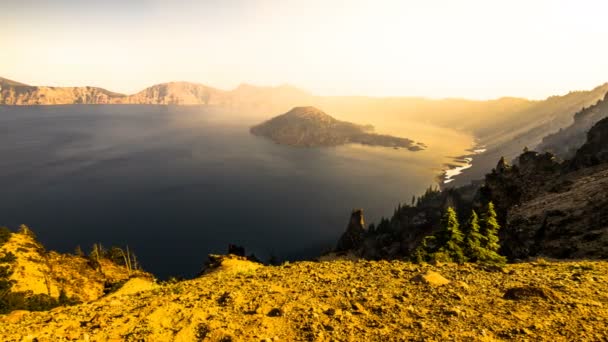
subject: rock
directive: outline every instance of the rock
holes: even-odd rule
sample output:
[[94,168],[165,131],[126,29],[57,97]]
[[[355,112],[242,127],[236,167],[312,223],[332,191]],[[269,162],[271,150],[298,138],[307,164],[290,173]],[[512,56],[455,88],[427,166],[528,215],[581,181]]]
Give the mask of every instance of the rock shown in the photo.
[[1,318],[3,322],[10,323],[17,323],[23,318],[28,315],[29,315],[30,311],[26,310],[16,310],[14,311],[13,311],[9,314],[2,317]]
[[368,313],[366,309],[359,303],[354,301],[350,303],[354,314],[360,314],[367,315]]
[[350,220],[345,233],[341,237],[338,242],[336,249],[337,252],[343,251],[356,250],[360,248],[363,242],[364,235],[366,231],[364,225],[365,225],[363,213],[363,209],[356,209],[352,211]]
[[267,314],[267,316],[272,317],[280,317],[284,315],[284,313],[282,309],[278,308],[272,308]]
[[558,295],[553,291],[547,288],[535,286],[524,286],[520,287],[516,287],[510,288],[504,293],[503,298],[511,300],[524,300],[534,298],[539,298],[551,301],[559,301],[560,299]]
[[427,271],[426,273],[417,275],[411,279],[412,282],[419,283],[423,283],[434,287],[446,285],[450,283],[450,281],[442,276],[442,275],[436,272],[432,271]]

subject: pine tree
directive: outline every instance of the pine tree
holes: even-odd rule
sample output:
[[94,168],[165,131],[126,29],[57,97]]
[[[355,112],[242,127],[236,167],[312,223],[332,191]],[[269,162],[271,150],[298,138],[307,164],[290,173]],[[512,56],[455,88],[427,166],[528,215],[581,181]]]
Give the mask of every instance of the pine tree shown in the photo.
[[416,263],[420,263],[428,261],[434,250],[434,244],[436,240],[436,236],[430,235],[432,236],[426,236],[417,247],[413,252],[411,257],[412,261]]
[[483,237],[480,231],[479,219],[477,213],[473,210],[464,230],[464,251],[467,258],[472,261],[477,261],[482,257],[483,253],[481,245],[482,243]]
[[500,229],[493,203],[489,202],[486,214],[484,216],[481,234],[482,234],[481,246],[483,254],[480,259],[481,262],[488,263],[503,264],[506,262],[506,258],[498,254],[500,247],[498,233]]
[[439,235],[439,245],[441,246],[435,256],[436,260],[443,261],[454,261],[460,263],[466,262],[465,255],[462,248],[464,237],[460,230],[456,212],[452,207],[448,207],[442,220],[442,231]]

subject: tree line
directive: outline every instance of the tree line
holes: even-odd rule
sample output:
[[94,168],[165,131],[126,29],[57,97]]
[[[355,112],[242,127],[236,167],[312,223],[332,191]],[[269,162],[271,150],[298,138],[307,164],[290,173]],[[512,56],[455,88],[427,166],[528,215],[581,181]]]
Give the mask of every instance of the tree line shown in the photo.
[[500,229],[494,205],[491,201],[480,219],[474,209],[467,220],[462,226],[459,222],[456,212],[453,207],[447,207],[441,221],[441,230],[435,234],[424,237],[422,241],[412,254],[412,260],[419,263],[435,261],[464,263],[468,261],[489,264],[500,265],[506,263],[506,258],[498,253],[500,248],[498,233]]

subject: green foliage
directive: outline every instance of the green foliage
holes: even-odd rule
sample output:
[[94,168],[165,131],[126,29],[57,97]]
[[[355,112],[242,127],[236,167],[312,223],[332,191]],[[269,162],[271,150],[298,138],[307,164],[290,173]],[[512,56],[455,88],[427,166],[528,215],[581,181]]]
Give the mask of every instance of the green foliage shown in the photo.
[[1,246],[10,239],[12,232],[9,228],[2,226],[4,227],[0,227],[0,246]]
[[494,204],[490,201],[482,222],[481,232],[482,236],[481,245],[483,253],[478,261],[489,264],[502,264],[506,263],[506,258],[498,253],[500,248],[498,233],[500,226],[497,219],[497,215],[495,211]]
[[435,201],[440,200],[441,196],[441,190],[437,187],[429,186],[426,190],[424,194],[416,199],[416,207],[423,207],[432,205]]
[[477,213],[473,210],[469,219],[466,224],[464,228],[464,249],[465,253],[469,260],[474,262],[480,260],[483,254],[481,243],[482,243],[483,237],[480,231],[479,219]]
[[462,248],[464,237],[460,230],[456,212],[452,207],[448,207],[442,220],[442,226],[443,230],[440,232],[438,242],[440,246],[438,253],[446,255],[442,258],[448,260],[439,260],[442,261],[448,261],[452,260],[459,263],[462,263],[466,261],[464,252]]
[[107,251],[105,257],[117,265],[124,266],[126,266],[126,263],[125,254],[121,248],[114,246]]
[[0,263],[13,263],[17,259],[15,255],[11,252],[9,252],[0,257]]
[[436,241],[436,236],[426,236],[412,254],[412,261],[419,263],[430,261],[430,257],[433,253],[430,251],[434,250],[434,246]]
[[64,292],[61,292],[59,298],[54,298],[46,294],[32,294],[29,292],[9,292],[11,291],[0,294],[0,314],[8,313],[14,310],[45,311],[59,306],[66,305],[73,305],[79,302],[69,297]]
[[420,244],[411,254],[412,261],[420,263],[426,261],[455,262],[462,263],[468,260],[485,264],[500,265],[506,263],[506,258],[497,253],[500,247],[498,233],[500,227],[498,223],[494,206],[490,203],[481,225],[477,213],[473,210],[469,219],[464,226],[464,233],[461,231],[456,212],[452,207],[448,207],[443,216],[441,223],[441,230],[434,235],[425,237]]
[[12,269],[8,266],[0,266],[0,294],[10,291],[11,288],[14,282],[14,281],[9,279],[12,274]]

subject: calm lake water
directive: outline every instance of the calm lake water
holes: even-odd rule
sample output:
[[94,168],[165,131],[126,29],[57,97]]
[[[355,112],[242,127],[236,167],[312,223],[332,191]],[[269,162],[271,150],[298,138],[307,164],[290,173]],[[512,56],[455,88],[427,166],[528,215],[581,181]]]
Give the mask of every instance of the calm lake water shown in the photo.
[[409,202],[413,194],[419,194],[435,181],[437,165],[420,152],[353,145],[330,148],[296,148],[278,145],[248,133],[248,127],[257,121],[243,119],[243,115],[215,109],[196,107],[75,105],[69,106],[0,107],[0,224],[15,228],[23,222],[31,227],[48,249],[71,253],[78,244],[88,251],[93,243],[100,242],[105,246],[128,244],[137,254],[144,268],[161,277],[172,275],[192,276],[199,271],[208,253],[224,253],[229,243],[239,244],[262,259],[274,254],[281,259],[309,258],[334,245],[346,226],[352,208],[364,208],[368,224],[390,214],[399,202]]

